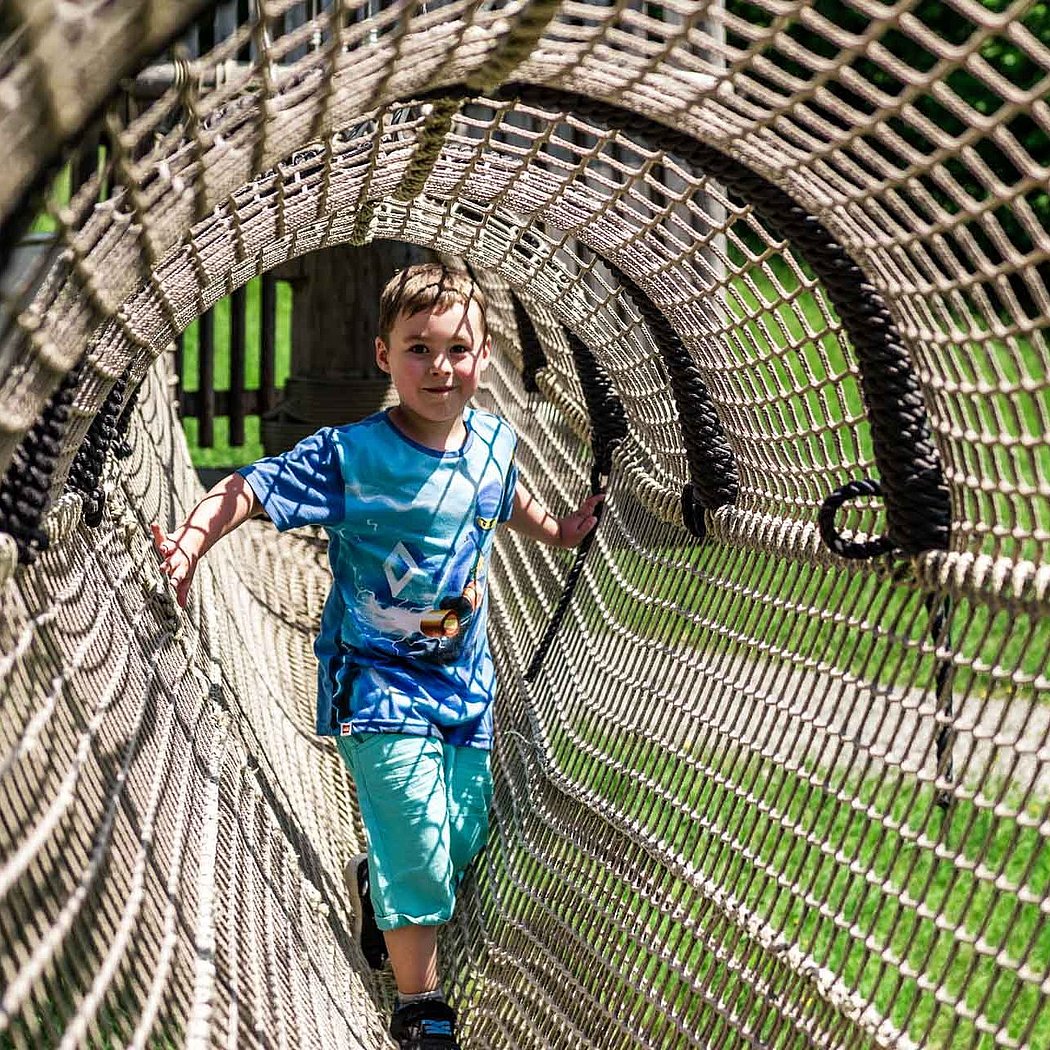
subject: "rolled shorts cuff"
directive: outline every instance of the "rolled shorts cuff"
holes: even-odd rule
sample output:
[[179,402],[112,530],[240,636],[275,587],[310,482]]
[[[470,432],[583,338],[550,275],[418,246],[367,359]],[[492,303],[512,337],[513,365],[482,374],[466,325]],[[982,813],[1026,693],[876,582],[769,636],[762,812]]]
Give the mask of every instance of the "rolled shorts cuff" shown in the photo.
[[391,930],[411,926],[434,926],[443,925],[451,920],[454,909],[450,908],[439,912],[427,915],[412,915],[401,913],[397,913],[390,915],[382,915],[376,914],[376,924],[382,930]]

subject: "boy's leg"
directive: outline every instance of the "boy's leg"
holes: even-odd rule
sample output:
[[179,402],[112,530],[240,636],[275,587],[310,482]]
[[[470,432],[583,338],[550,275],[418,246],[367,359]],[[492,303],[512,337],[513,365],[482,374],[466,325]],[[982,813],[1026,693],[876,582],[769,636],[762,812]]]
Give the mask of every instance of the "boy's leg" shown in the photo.
[[449,847],[454,876],[457,881],[487,841],[489,825],[489,811],[492,799],[492,782],[489,751],[467,746],[446,746],[444,759],[449,821]]
[[401,1050],[458,1050],[455,1029],[455,1012],[445,1003],[439,985],[437,963],[437,926],[451,917],[454,900],[454,875],[449,850],[448,802],[445,781],[444,748],[440,739],[375,733],[355,739],[340,738],[339,747],[353,774],[369,843],[369,871],[377,925],[383,928],[398,990],[398,1002],[391,1019],[390,1032]]
[[377,925],[383,929],[400,993],[414,994],[437,986],[436,926],[448,921],[452,914],[454,873],[449,851],[448,799],[446,794],[443,744],[439,738],[379,733],[339,739],[339,748],[354,777],[369,844],[369,871],[371,895]]
[[385,931],[384,935],[399,994],[401,997],[436,990],[439,984],[437,949],[437,926],[409,925]]

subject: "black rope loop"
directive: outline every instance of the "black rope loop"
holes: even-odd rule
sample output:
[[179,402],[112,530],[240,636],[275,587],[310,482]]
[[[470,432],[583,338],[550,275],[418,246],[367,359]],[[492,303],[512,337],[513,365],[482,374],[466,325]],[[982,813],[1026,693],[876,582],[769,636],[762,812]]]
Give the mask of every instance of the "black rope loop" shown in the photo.
[[[612,457],[616,447],[628,436],[628,423],[613,383],[592,352],[575,333],[568,331],[568,340],[590,420],[593,463],[590,475],[591,496],[607,492],[612,472]],[[599,503],[594,512],[596,524],[578,546],[560,597],[546,629],[525,672],[525,681],[532,682],[538,674],[559,630],[572,599],[589,551],[593,545],[604,513],[604,503]]]
[[706,539],[707,531],[703,508],[700,497],[694,488],[692,482],[687,482],[680,495],[680,502],[684,526],[688,532],[702,542]]
[[863,542],[846,541],[838,531],[835,518],[840,507],[852,500],[863,497],[882,496],[882,489],[880,483],[872,479],[852,480],[833,492],[825,499],[818,513],[818,526],[821,538],[832,553],[847,559],[856,560],[870,559],[886,554],[895,549],[893,541],[886,536]]
[[130,457],[133,451],[128,438],[131,418],[134,412],[144,381],[140,381],[127,400],[116,424],[115,441],[113,448],[114,458],[123,459]]
[[871,425],[873,446],[885,493],[888,533],[896,547],[908,554],[948,547],[951,516],[949,496],[918,381],[888,308],[865,274],[826,227],[782,189],[733,158],[685,134],[598,100],[545,89],[525,88],[514,93],[526,100],[550,98],[549,104],[600,120],[609,127],[621,129],[651,146],[678,155],[748,201],[768,227],[793,246],[817,274],[844,325],[857,354],[861,384]]
[[83,499],[82,517],[86,525],[95,527],[102,522],[105,506],[105,494],[101,481],[107,457],[115,441],[130,372],[126,370],[115,382],[99,411],[92,422],[71,466],[68,483],[71,490],[79,493]]
[[624,410],[615,390],[614,384],[593,353],[576,334],[570,331],[568,335],[568,342],[576,370],[583,392],[591,427],[591,441],[595,467],[600,474],[607,476],[611,473],[612,454],[615,449],[628,435],[628,424]]
[[70,421],[72,402],[81,377],[82,366],[78,365],[66,375],[45,406],[39,418],[29,430],[16,452],[0,486],[0,530],[14,537],[19,564],[32,564],[48,546],[48,536],[41,523],[51,504],[51,483]]

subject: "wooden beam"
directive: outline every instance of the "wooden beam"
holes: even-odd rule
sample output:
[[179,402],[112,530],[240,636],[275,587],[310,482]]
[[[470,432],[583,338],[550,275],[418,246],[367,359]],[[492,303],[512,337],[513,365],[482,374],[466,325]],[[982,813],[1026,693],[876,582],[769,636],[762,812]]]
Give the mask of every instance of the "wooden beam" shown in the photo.
[[199,318],[198,341],[198,384],[199,408],[195,414],[199,420],[198,445],[205,448],[213,447],[214,443],[215,394],[214,385],[214,311],[209,309]]
[[230,394],[229,416],[230,422],[229,445],[238,446],[244,444],[244,427],[245,413],[242,399],[245,391],[246,371],[246,327],[247,299],[245,286],[241,286],[232,293],[230,300]]

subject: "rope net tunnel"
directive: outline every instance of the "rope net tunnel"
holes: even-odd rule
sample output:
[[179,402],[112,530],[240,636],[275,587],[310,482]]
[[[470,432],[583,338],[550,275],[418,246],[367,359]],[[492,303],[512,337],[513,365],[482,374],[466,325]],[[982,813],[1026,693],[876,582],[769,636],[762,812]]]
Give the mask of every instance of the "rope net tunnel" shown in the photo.
[[[321,537],[249,523],[209,553],[182,612],[156,570],[147,525],[179,518],[201,493],[172,397],[171,342],[217,300],[290,259],[336,245],[391,238],[465,262],[489,295],[496,352],[480,402],[515,425],[524,479],[549,507],[573,506],[590,484],[609,486],[604,518],[584,561],[500,534],[489,627],[500,678],[492,833],[443,936],[443,962],[468,1048],[814,1047],[1050,1048],[1050,681],[1050,477],[1047,318],[1050,314],[1050,15],[1045,4],[755,0],[718,3],[453,0],[424,3],[11,0],[0,45],[0,214],[4,229],[0,346],[0,1047],[369,1047],[383,1045],[389,980],[370,976],[353,942],[340,869],[363,841],[355,801],[334,749],[312,734],[314,632],[328,583]],[[27,261],[23,246],[43,229],[47,244]]]

